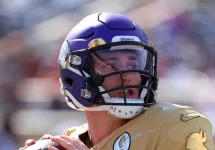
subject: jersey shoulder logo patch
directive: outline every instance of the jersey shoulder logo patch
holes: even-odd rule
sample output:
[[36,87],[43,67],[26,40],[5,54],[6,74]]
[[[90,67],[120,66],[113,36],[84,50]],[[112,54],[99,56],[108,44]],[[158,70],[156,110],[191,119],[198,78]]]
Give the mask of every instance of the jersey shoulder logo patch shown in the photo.
[[187,138],[186,149],[189,150],[208,150],[204,144],[204,142],[205,144],[207,140],[207,136],[205,131],[201,130],[200,130],[199,134],[197,131],[197,133],[193,133]]
[[127,132],[125,132],[119,136],[115,141],[113,146],[113,150],[129,150],[131,142],[131,138],[129,133]]

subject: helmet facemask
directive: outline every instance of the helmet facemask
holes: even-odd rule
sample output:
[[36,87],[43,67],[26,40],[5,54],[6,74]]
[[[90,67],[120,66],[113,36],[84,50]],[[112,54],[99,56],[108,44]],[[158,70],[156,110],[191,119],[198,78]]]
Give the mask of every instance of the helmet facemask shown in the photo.
[[150,93],[153,77],[154,68],[153,65],[153,55],[142,45],[137,45],[133,44],[129,45],[124,44],[120,45],[105,47],[101,46],[101,48],[93,50],[88,54],[87,66],[86,64],[85,70],[90,76],[86,77],[86,84],[85,88],[92,93],[96,93],[96,98],[92,100],[86,99],[94,104],[103,106],[104,110],[106,110],[112,115],[121,118],[129,119],[134,117],[141,113],[148,104],[149,93]]

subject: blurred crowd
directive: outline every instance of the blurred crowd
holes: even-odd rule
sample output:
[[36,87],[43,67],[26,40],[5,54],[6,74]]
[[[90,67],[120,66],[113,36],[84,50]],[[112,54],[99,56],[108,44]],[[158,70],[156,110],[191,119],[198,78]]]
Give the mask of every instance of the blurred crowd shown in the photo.
[[[0,104],[0,146],[2,150],[11,150],[18,149],[28,137],[34,137],[38,138],[41,134],[48,132],[59,134],[68,127],[70,122],[66,122],[60,126],[50,129],[50,124],[43,124],[43,121],[55,123],[62,119],[65,114],[65,120],[70,117],[71,113],[78,113],[68,108],[64,102],[64,98],[60,95],[59,88],[57,61],[57,56],[62,42],[68,31],[80,20],[85,16],[95,12],[110,11],[119,12],[129,16],[139,24],[144,29],[158,51],[158,68],[160,80],[158,101],[169,101],[180,104],[189,105],[203,112],[211,121],[215,128],[215,97],[212,92],[215,92],[215,45],[214,41],[215,37],[215,2],[212,0],[183,0],[179,1],[175,0],[156,0],[148,1],[136,0],[132,1],[128,0],[111,1],[97,0],[66,0],[62,1],[54,0],[39,0],[35,1],[23,0],[0,0]],[[55,111],[63,114],[58,118],[54,114]],[[73,117],[73,121],[78,124],[85,120],[83,119],[77,123],[77,118]],[[40,118],[46,114],[48,119]],[[41,125],[37,130],[37,122]],[[76,114],[82,117],[81,114]]]

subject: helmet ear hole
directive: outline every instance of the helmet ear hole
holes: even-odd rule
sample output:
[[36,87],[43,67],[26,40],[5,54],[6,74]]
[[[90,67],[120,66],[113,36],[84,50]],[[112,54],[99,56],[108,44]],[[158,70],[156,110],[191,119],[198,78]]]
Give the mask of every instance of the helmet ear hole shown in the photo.
[[65,77],[65,82],[71,86],[72,86],[73,82],[73,79],[68,77],[66,79]]

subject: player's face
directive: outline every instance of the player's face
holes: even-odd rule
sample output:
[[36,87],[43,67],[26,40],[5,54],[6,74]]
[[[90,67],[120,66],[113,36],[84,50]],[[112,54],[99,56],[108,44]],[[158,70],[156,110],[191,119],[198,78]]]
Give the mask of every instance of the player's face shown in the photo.
[[[113,72],[124,70],[138,70],[139,60],[138,62],[137,54],[131,52],[127,52],[113,51],[115,52],[106,53],[105,55],[105,59],[99,62],[95,63],[95,69],[96,73],[101,74],[107,74]],[[119,74],[106,77],[104,81],[102,87],[106,90],[122,86],[122,82],[123,81],[124,86],[129,85],[140,85],[141,83],[141,77],[139,73],[137,72],[129,72],[127,73],[123,73],[122,76],[122,81],[121,80],[121,78]],[[126,88],[125,93],[127,98],[135,98],[139,97],[139,88]],[[109,95],[113,97],[124,97],[123,92],[123,90],[116,90],[109,93]]]

